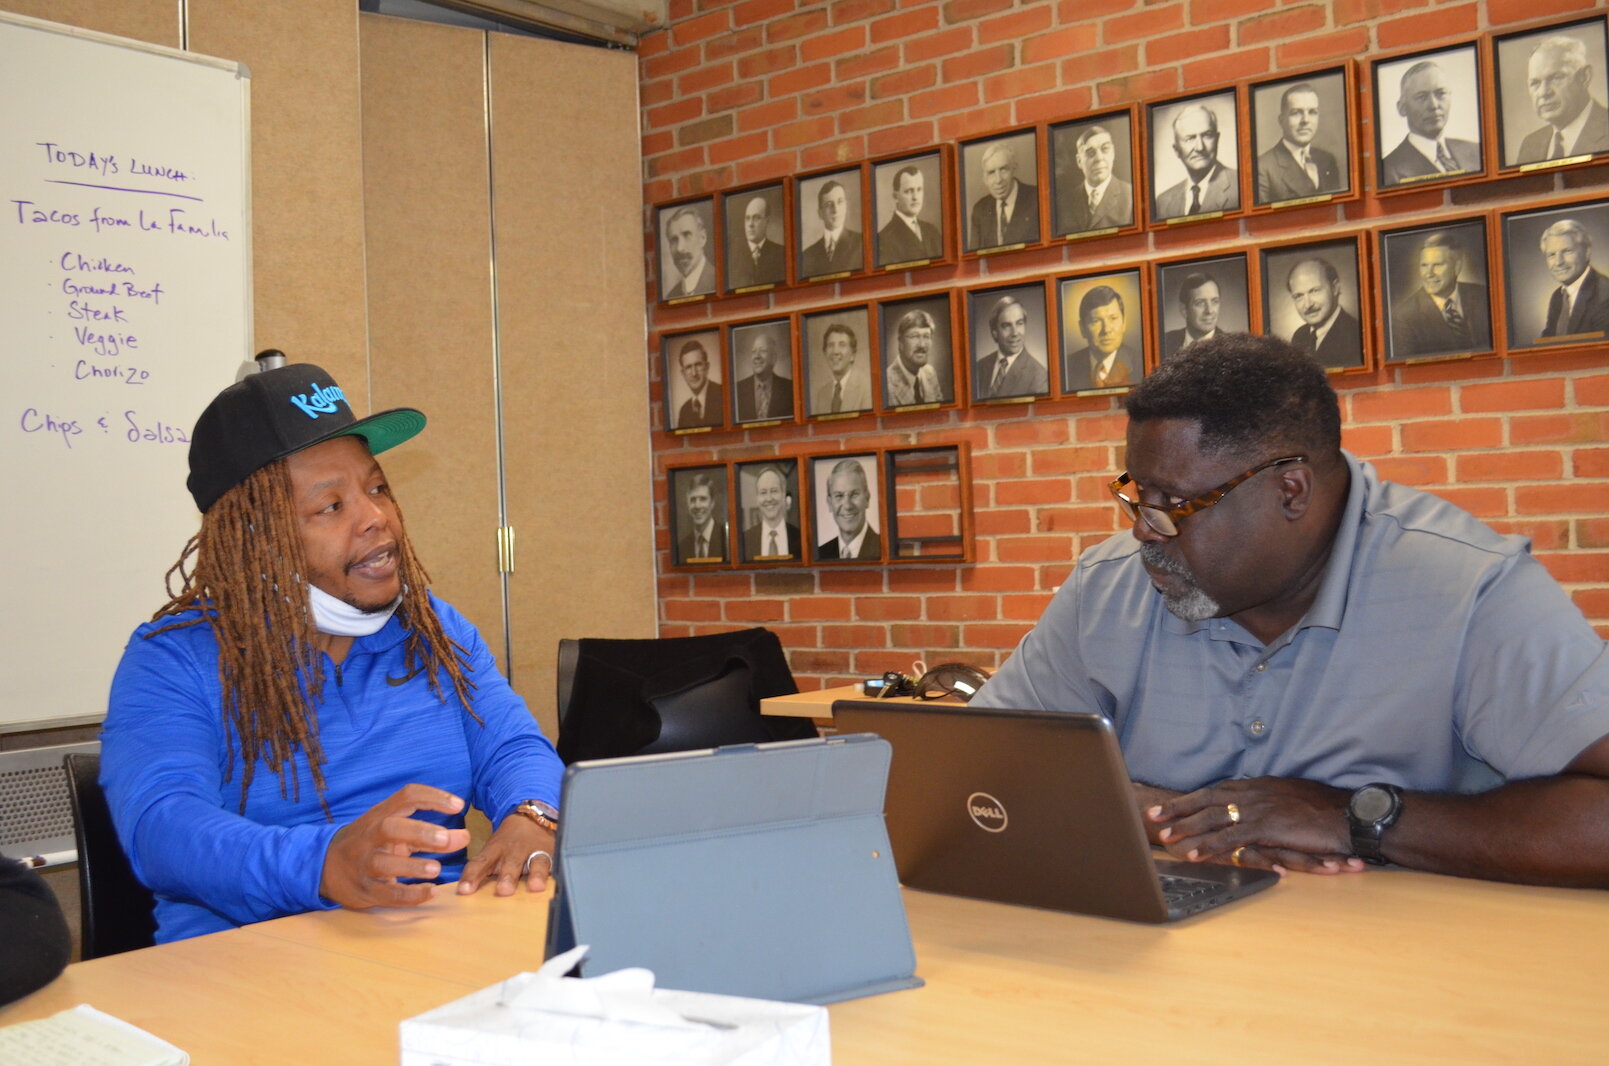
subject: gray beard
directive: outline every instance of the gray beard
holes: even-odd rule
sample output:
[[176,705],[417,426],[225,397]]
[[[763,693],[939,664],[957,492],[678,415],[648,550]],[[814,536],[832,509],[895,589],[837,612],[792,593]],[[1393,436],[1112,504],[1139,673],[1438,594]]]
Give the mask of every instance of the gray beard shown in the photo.
[[1171,559],[1164,554],[1160,545],[1142,542],[1140,549],[1142,560],[1153,569],[1161,571],[1179,580],[1185,586],[1182,592],[1162,592],[1165,609],[1186,622],[1200,622],[1216,616],[1221,612],[1221,605],[1200,588],[1192,572],[1184,563]]

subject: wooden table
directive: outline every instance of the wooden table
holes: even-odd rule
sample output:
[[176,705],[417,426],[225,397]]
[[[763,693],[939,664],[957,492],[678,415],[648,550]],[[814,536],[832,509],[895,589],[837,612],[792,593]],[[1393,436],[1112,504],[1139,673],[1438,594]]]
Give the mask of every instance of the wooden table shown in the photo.
[[[1396,871],[1334,877],[1293,876],[1277,887],[1228,908],[1162,928],[906,891],[923,988],[848,1002],[830,1008],[835,1066],[1089,1062],[1148,1063],[1179,1052],[1204,1063],[1603,1063],[1609,1056],[1609,892],[1531,889]],[[541,963],[546,897],[464,898],[445,894],[424,909],[309,914],[72,966],[61,980],[0,1012],[0,1025],[40,1017],[83,1001],[121,1017],[188,1050],[197,1064],[396,1063],[399,1021]],[[824,887],[821,920],[831,920],[831,885]]]
[[[862,700],[867,699],[856,684],[785,695],[761,698],[760,705],[762,715],[805,717],[819,719],[831,719],[833,702],[847,699]],[[909,697],[891,697],[883,702],[896,703],[912,703],[941,702],[958,704],[963,701],[950,696],[945,696],[936,701],[922,701]]]

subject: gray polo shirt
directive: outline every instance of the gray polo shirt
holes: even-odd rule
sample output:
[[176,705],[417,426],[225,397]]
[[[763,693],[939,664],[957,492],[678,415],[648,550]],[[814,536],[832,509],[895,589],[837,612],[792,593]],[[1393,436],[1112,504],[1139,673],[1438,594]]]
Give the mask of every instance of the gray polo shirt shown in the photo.
[[1378,779],[1416,790],[1471,792],[1494,787],[1505,779],[1552,775],[1609,731],[1609,651],[1565,593],[1533,557],[1526,538],[1500,535],[1467,513],[1430,494],[1380,480],[1372,467],[1343,452],[1351,472],[1350,490],[1333,553],[1313,607],[1298,625],[1266,646],[1229,618],[1187,623],[1168,613],[1140,563],[1137,541],[1126,530],[1084,554],[1037,625],[973,702],[975,706],[1098,711],[1112,718],[1134,780],[1188,791],[1227,779],[1270,775],[1311,779],[1350,789]]

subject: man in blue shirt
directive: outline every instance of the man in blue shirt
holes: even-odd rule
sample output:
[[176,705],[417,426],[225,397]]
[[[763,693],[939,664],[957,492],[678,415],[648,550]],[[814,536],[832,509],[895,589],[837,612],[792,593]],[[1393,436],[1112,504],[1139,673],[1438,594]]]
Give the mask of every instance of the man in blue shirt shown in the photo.
[[1128,395],[1127,466],[1110,488],[1132,529],[1085,552],[1034,630],[973,702],[981,706],[1100,712],[1113,719],[1153,839],[1178,858],[1333,873],[1386,861],[1442,873],[1535,883],[1609,886],[1609,653],[1583,617],[1518,537],[1502,536],[1438,497],[1379,480],[1372,467],[1341,450],[1339,404],[1322,368],[1277,339],[1228,334],[1190,347],[1147,378]]
[[[434,882],[459,878],[459,893],[493,880],[499,895],[544,887],[551,865],[561,763],[471,624],[431,594],[375,454],[413,437],[426,421],[415,409],[397,409],[356,420],[341,388],[318,367],[300,364],[253,374],[220,393],[202,414],[191,437],[189,488],[202,514],[201,528],[170,573],[184,585],[130,640],[114,679],[103,737],[102,779],[122,843],[137,874],[157,896],[158,941],[169,941],[310,909],[422,904],[433,897]],[[499,824],[478,857],[466,863],[465,798]]]

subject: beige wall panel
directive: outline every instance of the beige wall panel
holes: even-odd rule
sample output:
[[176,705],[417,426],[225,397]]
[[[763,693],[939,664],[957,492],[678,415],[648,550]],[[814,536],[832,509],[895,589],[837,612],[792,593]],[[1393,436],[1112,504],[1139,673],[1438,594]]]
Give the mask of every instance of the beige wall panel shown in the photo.
[[385,457],[419,555],[431,573],[433,589],[474,622],[501,662],[505,657],[502,587],[495,550],[498,498],[490,265],[490,207],[484,95],[484,35],[479,32],[364,14],[361,19],[363,134],[372,397],[374,407],[417,406],[430,418],[426,434]]
[[501,338],[507,491],[518,540],[518,567],[512,582],[514,680],[550,731],[553,727],[553,675],[558,638],[655,636],[655,595],[648,441],[636,59],[628,53],[494,34],[491,38],[494,204]]
[[3,0],[0,10],[170,47],[179,47],[181,41],[178,17],[179,5],[173,0]]
[[318,363],[335,375],[359,413],[368,409],[357,7],[351,0],[189,0],[191,49],[248,64],[252,75],[252,145],[253,255],[256,345],[283,349],[293,361]]

